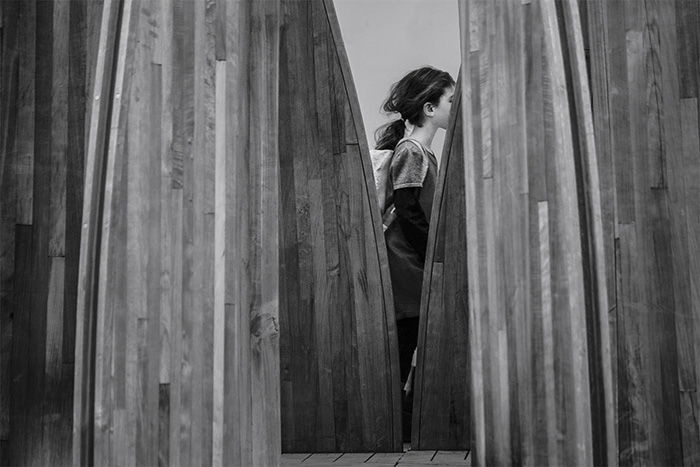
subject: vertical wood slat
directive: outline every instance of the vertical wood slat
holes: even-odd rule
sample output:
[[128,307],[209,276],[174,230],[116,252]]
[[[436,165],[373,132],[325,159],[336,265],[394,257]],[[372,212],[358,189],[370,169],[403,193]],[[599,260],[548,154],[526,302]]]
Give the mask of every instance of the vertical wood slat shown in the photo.
[[388,282],[388,265],[384,248],[370,165],[354,86],[332,3],[316,0],[307,2],[283,1],[280,61],[280,179],[281,186],[280,253],[281,283],[280,322],[281,326],[282,446],[283,451],[333,450],[356,451],[400,449],[399,395],[396,337],[392,298]]
[[[608,316],[610,308],[607,290],[609,266],[612,258],[606,255],[611,241],[606,236],[607,221],[604,217],[604,202],[601,197],[605,194],[604,180],[600,180],[600,166],[597,155],[592,108],[591,91],[587,80],[580,80],[579,85],[573,87],[573,105],[581,134],[577,136],[580,154],[581,185],[587,194],[581,203],[583,228],[586,233],[584,248],[584,274],[588,274],[589,289],[586,307],[591,310],[587,316],[587,325],[596,330],[588,334],[589,363],[590,369],[589,374],[594,417],[593,446],[596,464],[608,464],[617,457],[617,445],[613,379],[611,346]],[[575,2],[562,2],[560,11],[563,21],[562,27],[566,30],[567,42],[562,44],[566,48],[567,68],[571,73],[585,76],[587,72],[586,59],[584,55],[584,34],[578,6]]]
[[52,2],[37,1],[34,29],[36,36],[35,73],[35,102],[32,116],[34,120],[33,133],[34,146],[32,182],[30,186],[32,201],[31,223],[32,227],[32,277],[33,283],[31,299],[20,306],[20,310],[24,310],[29,313],[30,326],[27,381],[28,387],[27,425],[24,463],[31,465],[39,465],[45,461],[43,453],[34,448],[43,444],[44,421],[42,415],[46,407],[44,403],[32,403],[43,399],[47,381],[44,370],[47,335],[47,311],[48,289],[50,277],[50,239],[52,232],[50,203],[52,192],[51,188],[52,136],[53,117],[52,110],[53,78],[59,67],[53,54],[54,17],[57,6]]
[[19,56],[19,79],[17,93],[18,97],[17,132],[17,159],[15,171],[16,183],[18,223],[28,225],[32,223],[33,207],[33,197],[32,188],[33,184],[35,143],[34,134],[34,119],[37,70],[36,65],[37,48],[36,41],[37,1],[32,1],[20,3],[20,42],[21,52]]
[[0,457],[0,465],[10,464],[10,437],[13,413],[18,413],[11,403],[14,384],[10,375],[14,376],[13,365],[13,342],[17,327],[13,312],[15,307],[16,260],[16,205],[15,172],[14,168],[16,153],[13,149],[16,143],[15,131],[19,60],[17,52],[19,13],[19,3],[4,4],[0,21],[0,184],[0,441],[2,445]]
[[[615,284],[614,299],[616,343],[613,352],[616,368],[619,462],[632,465],[653,464],[694,465],[699,457],[698,422],[687,415],[697,411],[696,389],[698,372],[698,317],[695,296],[698,280],[695,270],[698,231],[695,178],[700,166],[696,158],[688,158],[688,153],[697,152],[697,103],[698,23],[700,19],[697,2],[678,1],[648,2],[638,5],[631,2],[588,2],[588,34],[591,44],[590,59],[593,72],[592,89],[597,144],[607,166],[599,167],[606,197],[602,203],[615,205],[612,231],[605,242],[615,242],[614,269],[608,268],[608,282]],[[606,170],[613,173],[612,179],[605,181]]]
[[85,168],[86,179],[83,204],[76,311],[76,328],[73,418],[73,465],[84,465],[93,457],[95,377],[94,371],[96,345],[94,331],[97,318],[95,311],[97,304],[96,288],[98,283],[99,266],[97,262],[99,256],[102,215],[102,187],[105,165],[102,153],[106,147],[108,136],[109,108],[115,49],[120,4],[118,0],[107,0],[102,11],[100,32],[95,61],[95,71],[89,90],[90,101],[89,124],[87,120]]
[[252,433],[253,466],[275,465],[280,462],[281,446],[280,418],[279,311],[279,233],[278,229],[279,203],[279,174],[278,113],[280,16],[281,10],[279,2],[253,2],[251,23],[251,68],[249,77],[250,97],[252,102],[250,120],[250,151],[254,159],[250,176],[257,200],[250,208],[255,220],[252,233],[255,262],[251,274],[253,300],[250,327],[252,352],[251,361],[247,363],[252,374],[251,385],[253,418]]
[[[588,300],[606,296],[605,258],[601,251],[602,231],[599,221],[600,199],[575,187],[588,183],[587,190],[599,190],[588,171],[595,170],[589,105],[585,96],[586,71],[582,66],[582,42],[576,38],[578,19],[571,9],[574,5],[543,0],[536,2],[497,2],[473,1],[461,6],[464,140],[469,308],[474,461],[478,464],[548,463],[587,464],[615,452],[611,436],[593,444],[594,423],[605,425],[612,392],[607,348],[603,344],[607,323],[605,301],[594,303],[598,316],[586,315]],[[590,254],[580,241],[581,234],[592,242]],[[589,368],[589,351],[592,357],[597,366]],[[591,404],[591,400],[605,400],[607,404]],[[588,209],[588,218],[578,209]]]

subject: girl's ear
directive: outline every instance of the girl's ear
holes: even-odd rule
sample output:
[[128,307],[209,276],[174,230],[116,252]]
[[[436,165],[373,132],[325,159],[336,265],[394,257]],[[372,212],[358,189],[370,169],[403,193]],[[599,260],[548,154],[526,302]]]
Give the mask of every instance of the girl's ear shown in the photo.
[[433,117],[435,113],[435,107],[432,103],[428,102],[426,102],[423,106],[423,111],[425,116],[428,117]]

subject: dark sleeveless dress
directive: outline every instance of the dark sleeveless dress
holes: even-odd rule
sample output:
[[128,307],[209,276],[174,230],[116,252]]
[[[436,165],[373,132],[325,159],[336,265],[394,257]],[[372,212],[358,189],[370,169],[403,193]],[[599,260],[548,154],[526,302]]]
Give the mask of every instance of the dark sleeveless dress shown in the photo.
[[[399,217],[386,229],[385,236],[393,291],[396,319],[415,318],[419,317],[424,264],[423,255],[413,247],[405,231],[406,222]],[[411,139],[403,139],[396,147],[391,163],[390,192],[403,188],[420,188],[418,202],[429,224],[438,171],[437,161],[433,153],[419,142]],[[387,201],[387,206],[393,202],[393,192]]]

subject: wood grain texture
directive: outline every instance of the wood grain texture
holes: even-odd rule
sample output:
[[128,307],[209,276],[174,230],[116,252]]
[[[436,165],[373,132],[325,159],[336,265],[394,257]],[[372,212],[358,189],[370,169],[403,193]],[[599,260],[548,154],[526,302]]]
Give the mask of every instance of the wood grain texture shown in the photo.
[[605,183],[603,205],[609,207],[611,228],[606,231],[606,242],[614,244],[613,268],[607,270],[608,282],[614,284],[611,320],[616,341],[614,345],[619,452],[619,463],[626,465],[664,464],[692,465],[698,462],[698,422],[691,414],[697,413],[696,389],[698,370],[697,250],[698,226],[696,176],[700,168],[697,157],[688,157],[698,152],[697,94],[698,86],[698,25],[700,20],[697,1],[676,1],[620,2],[589,2],[587,6],[588,28],[584,33],[591,39],[590,61],[593,72],[592,91],[598,152],[605,156],[603,165],[599,167],[601,184]]
[[[1,138],[0,213],[2,227],[0,237],[0,368],[0,438],[3,442],[3,465],[67,465],[71,459],[71,439],[76,297],[83,179],[84,137],[85,50],[89,47],[84,23],[86,2],[59,2],[5,2],[2,17],[1,46],[2,134]],[[13,364],[14,357],[23,361]],[[16,268],[17,259],[22,270]]]
[[466,246],[469,319],[470,378],[473,460],[477,465],[548,464],[582,465],[611,462],[607,457],[615,451],[611,430],[612,382],[607,327],[607,291],[602,238],[601,205],[581,30],[576,3],[545,0],[533,2],[510,1],[498,2],[476,1],[461,3],[463,121]]
[[[92,316],[94,327],[79,327],[83,372],[95,367],[94,380],[83,376],[80,390],[86,393],[77,404],[85,429],[92,431],[76,449],[75,462],[129,465],[277,465],[280,456],[278,321],[278,196],[277,114],[279,3],[229,2],[225,29],[216,24],[216,2],[134,0],[106,4],[102,40],[96,61],[95,88],[105,93],[94,101],[87,167],[102,174],[86,193],[86,219],[95,224],[91,257],[81,264],[82,316]],[[228,56],[216,61],[216,34],[223,34]],[[115,68],[109,70],[105,61],[111,52]],[[111,13],[122,21],[111,24]]]
[[380,226],[368,149],[356,94],[332,1],[283,1],[282,8],[279,105],[280,109],[280,288],[282,423],[282,448],[284,452],[343,451],[395,451],[401,448],[399,408],[400,401],[395,323],[384,241]]
[[[470,366],[468,333],[467,274],[466,227],[464,181],[464,146],[462,136],[462,99],[458,91],[453,102],[451,119],[448,128],[438,178],[426,258],[421,309],[413,416],[412,449],[466,450],[470,448],[471,428],[469,382]],[[457,89],[462,89],[459,81]]]
[[13,338],[16,327],[14,318],[15,300],[16,269],[15,265],[16,251],[16,184],[15,173],[16,155],[15,146],[18,75],[19,60],[17,43],[19,34],[18,30],[19,4],[11,3],[4,6],[0,20],[0,189],[0,438],[3,444],[3,455],[0,462],[9,463],[11,416],[13,412],[10,404],[13,387],[10,376],[13,363]]

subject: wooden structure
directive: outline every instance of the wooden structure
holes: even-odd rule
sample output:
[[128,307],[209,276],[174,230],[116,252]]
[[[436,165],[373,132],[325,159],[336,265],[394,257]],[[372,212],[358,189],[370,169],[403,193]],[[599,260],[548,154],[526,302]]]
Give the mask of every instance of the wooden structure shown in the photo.
[[412,449],[469,450],[471,437],[470,394],[470,367],[468,333],[468,309],[466,233],[463,128],[461,102],[461,84],[458,80],[449,126],[445,140],[436,190],[427,250],[420,321],[412,429]]
[[0,465],[66,465],[71,458],[72,402],[78,266],[80,246],[80,225],[82,209],[86,112],[86,93],[93,79],[94,57],[94,39],[99,32],[101,1],[3,1],[0,7],[0,402]]
[[615,301],[610,316],[615,343],[616,394],[620,465],[698,465],[700,461],[700,438],[698,384],[700,373],[700,133],[698,121],[700,6],[697,1],[675,0],[647,2],[586,2],[595,131],[603,198],[608,264],[608,283]]
[[[398,370],[389,277],[359,107],[331,0],[94,0],[0,1],[0,465],[159,464],[276,465],[281,451],[335,451],[357,460],[350,451],[400,451]],[[421,449],[470,449],[475,464],[700,464],[697,382],[700,369],[700,227],[699,6],[696,1],[470,0],[460,3],[463,65],[434,210],[424,291],[414,419],[414,444]]]
[[319,0],[308,1],[284,0],[280,60],[280,139],[281,215],[280,219],[281,289],[280,313],[281,333],[282,448],[284,452],[401,451],[400,388],[395,324],[388,267],[369,154],[356,94],[332,2]]
[[104,5],[89,129],[77,311],[74,462],[125,465],[273,465],[279,462],[279,447],[278,266],[278,223],[277,90],[279,2],[220,2],[109,0]]
[[599,196],[589,94],[577,3],[573,1],[473,1],[461,3],[463,126],[465,162],[466,214],[472,402],[472,461],[477,465],[581,465],[614,463],[616,458],[607,318],[608,311]]

